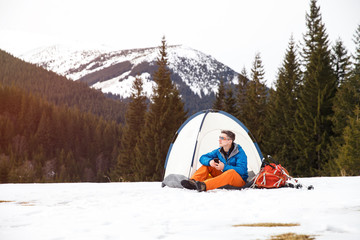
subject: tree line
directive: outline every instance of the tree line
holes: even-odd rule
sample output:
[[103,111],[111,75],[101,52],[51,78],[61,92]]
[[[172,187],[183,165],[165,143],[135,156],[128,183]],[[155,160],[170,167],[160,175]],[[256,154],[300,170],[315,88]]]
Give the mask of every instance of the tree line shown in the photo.
[[245,67],[239,76],[236,88],[220,83],[218,92],[213,107],[231,113],[239,119],[250,129],[257,140],[263,153],[271,155],[286,167],[294,176],[345,175],[360,175],[360,123],[359,119],[360,99],[360,24],[355,32],[354,39],[356,46],[356,51],[351,57],[340,38],[331,48],[317,1],[312,0],[310,4],[310,10],[306,15],[306,22],[307,30],[304,36],[301,50],[297,47],[293,38],[291,36],[282,65],[279,70],[275,83],[275,89],[266,89],[264,81],[264,67],[259,53],[256,54],[251,70],[249,79]]
[[111,160],[116,158],[118,152],[119,138],[122,130],[121,125],[113,121],[107,121],[102,118],[90,113],[86,113],[64,106],[57,106],[45,100],[14,86],[5,86],[0,83],[0,182],[67,182],[90,181],[107,181],[109,169],[116,164]]
[[108,181],[110,169],[116,165],[116,157],[118,153],[119,139],[122,129],[122,125],[125,121],[126,103],[108,98],[99,90],[90,89],[86,84],[71,81],[54,73],[16,58],[5,52],[0,50],[0,182],[63,182],[86,181]]

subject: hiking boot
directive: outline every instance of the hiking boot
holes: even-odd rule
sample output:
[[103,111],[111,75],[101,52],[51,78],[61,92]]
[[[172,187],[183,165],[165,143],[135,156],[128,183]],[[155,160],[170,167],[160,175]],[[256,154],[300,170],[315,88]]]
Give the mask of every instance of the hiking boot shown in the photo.
[[197,181],[195,182],[196,184],[196,188],[198,192],[206,191],[206,184],[203,182]]
[[196,181],[192,179],[187,179],[189,180],[183,180],[182,179],[181,184],[184,188],[192,190],[196,190],[197,188]]

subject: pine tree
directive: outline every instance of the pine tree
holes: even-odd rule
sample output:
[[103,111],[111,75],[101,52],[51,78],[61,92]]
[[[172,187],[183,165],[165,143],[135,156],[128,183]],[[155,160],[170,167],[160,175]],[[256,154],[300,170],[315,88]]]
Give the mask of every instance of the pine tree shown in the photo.
[[[333,135],[331,139],[332,143],[330,150],[330,156],[334,159],[338,158],[339,148],[345,143],[344,134],[343,136],[345,127],[349,126],[349,119],[355,118],[355,109],[360,106],[360,73],[359,69],[360,63],[360,25],[356,32],[354,41],[356,45],[356,52],[354,56],[354,64],[352,69],[350,73],[346,74],[335,96],[333,108],[334,114],[332,118],[333,126]],[[335,175],[340,175],[340,165],[333,161],[330,161],[326,169],[328,174]],[[346,64],[343,68],[347,69],[349,68]],[[343,58],[347,59],[347,54]]]
[[167,61],[166,42],[165,37],[162,40],[162,46],[160,47],[159,56],[157,60],[158,69],[154,72],[153,77],[156,84],[149,109],[146,115],[145,127],[140,141],[136,148],[136,167],[138,171],[136,176],[136,180],[161,180],[164,170],[164,165],[166,158],[167,152],[174,134],[180,126],[185,121],[187,113],[184,110],[184,105],[177,89],[170,77],[170,72],[167,66]]
[[349,75],[350,71],[350,58],[344,45],[340,38],[336,41],[334,48],[333,46],[332,63],[333,69],[335,73],[337,79],[338,85],[341,85]]
[[354,60],[354,64],[353,75],[355,75],[359,76],[360,74],[360,23],[357,28],[354,36],[354,41],[356,48],[354,56],[353,55]]
[[143,83],[141,77],[136,77],[133,83],[132,88],[132,92],[128,109],[126,113],[124,130],[121,138],[120,147],[120,155],[119,153],[115,171],[112,175],[112,178],[119,179],[125,181],[129,181],[134,180],[134,172],[136,172],[136,168],[134,160],[136,159],[135,150],[136,144],[137,144],[142,133],[145,122],[145,114],[147,109],[146,98],[143,94]]
[[52,113],[50,108],[48,111],[46,110],[43,111],[35,136],[37,140],[39,145],[44,147],[45,148],[47,153],[52,153],[54,149],[54,142],[53,140],[55,139],[52,121]]
[[357,106],[358,105],[360,104],[360,24],[359,24],[355,34],[354,37],[354,42],[356,46],[356,51],[354,57],[353,55],[354,61],[354,66],[351,73],[350,81],[351,81],[353,86],[356,91],[356,93],[354,98],[354,102]]
[[360,107],[358,104],[354,112],[354,117],[349,117],[349,125],[345,127],[343,136],[344,138],[344,144],[339,148],[339,152],[338,157],[335,161],[339,169],[342,176],[360,176]]
[[336,94],[333,106],[334,116],[332,117],[333,125],[333,129],[335,140],[339,142],[338,136],[342,134],[344,128],[347,124],[347,116],[352,115],[355,107],[356,101],[357,90],[357,87],[359,87],[359,83],[356,83],[356,80],[351,78],[349,73],[350,65],[349,57],[345,48],[343,47],[341,42],[337,42],[336,47],[337,52],[336,57],[337,60],[334,64],[336,77],[340,85]]
[[318,175],[328,160],[326,156],[330,141],[330,137],[332,133],[332,123],[330,119],[333,114],[332,108],[333,100],[337,87],[337,82],[331,67],[330,54],[325,26],[322,22],[322,18],[316,0],[312,0],[310,6],[310,13],[306,15],[307,32],[304,36],[305,45],[303,49],[303,55],[305,66],[303,85],[300,94],[298,104],[298,109],[296,115],[295,131],[293,136],[298,153],[298,157],[296,169],[296,174],[307,176]]
[[216,98],[213,104],[213,109],[220,110],[225,110],[225,90],[224,81],[222,80],[219,81],[218,92],[216,94]]
[[246,98],[248,84],[249,80],[247,74],[246,68],[244,66],[241,72],[238,76],[238,81],[236,98],[237,102],[237,110],[236,117],[241,120],[243,118],[244,112],[244,107],[245,107],[247,103]]
[[236,110],[236,99],[234,98],[233,89],[231,85],[229,85],[226,91],[225,102],[225,112],[226,112],[230,114],[235,116],[237,111]]
[[295,158],[293,150],[294,146],[291,138],[294,130],[295,114],[297,107],[297,96],[299,89],[301,78],[300,64],[298,60],[293,37],[291,37],[288,48],[286,52],[283,64],[279,71],[277,79],[275,83],[276,90],[271,91],[269,103],[267,108],[266,127],[264,143],[263,144],[263,149],[266,153],[271,155],[281,163],[292,173]]
[[259,144],[261,143],[263,132],[264,134],[264,125],[267,96],[267,90],[264,82],[264,70],[261,58],[258,52],[255,57],[251,71],[251,79],[248,83],[246,94],[246,103],[243,109],[243,114],[242,118],[243,122],[247,127],[253,134],[257,140]]

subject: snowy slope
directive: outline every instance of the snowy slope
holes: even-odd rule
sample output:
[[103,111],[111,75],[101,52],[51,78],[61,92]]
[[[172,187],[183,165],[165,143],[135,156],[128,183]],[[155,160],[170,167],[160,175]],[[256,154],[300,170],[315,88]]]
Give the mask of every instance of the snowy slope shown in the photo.
[[35,49],[24,54],[20,56],[23,59],[28,62],[36,64],[48,70],[58,73],[59,75],[66,76],[71,79],[77,80],[76,76],[69,75],[69,69],[74,68],[79,68],[82,63],[90,61],[95,57],[110,51],[109,49],[102,47],[95,47],[76,45],[52,45],[54,46],[49,46]]
[[[73,46],[57,45],[32,51],[20,56],[26,61],[36,64],[73,80],[81,80],[87,82],[93,87],[103,91],[121,95],[123,97],[129,97],[131,85],[136,75],[140,75],[144,82],[144,92],[150,97],[154,83],[150,77],[155,67],[156,60],[159,55],[159,47],[124,50],[116,51],[104,48],[96,48]],[[169,68],[172,72],[173,79],[177,85],[181,88],[182,94],[188,89],[201,98],[204,95],[217,92],[218,85],[220,78],[226,82],[237,82],[238,73],[221,63],[211,56],[186,46],[178,45],[176,46],[167,46]]]
[[[0,184],[0,239],[10,240],[34,239],[38,240],[53,239],[84,239],[88,240],[111,239],[215,239],[268,239],[273,235],[292,232],[311,235],[318,239],[360,239],[360,177],[325,177],[299,179],[302,184],[314,185],[315,189],[311,191],[286,188],[269,190],[250,189],[241,191],[217,190],[201,193],[183,189],[161,188],[159,182],[119,183],[22,184]],[[297,223],[301,226],[289,227],[235,227],[236,224],[263,223],[265,222],[282,223]]]

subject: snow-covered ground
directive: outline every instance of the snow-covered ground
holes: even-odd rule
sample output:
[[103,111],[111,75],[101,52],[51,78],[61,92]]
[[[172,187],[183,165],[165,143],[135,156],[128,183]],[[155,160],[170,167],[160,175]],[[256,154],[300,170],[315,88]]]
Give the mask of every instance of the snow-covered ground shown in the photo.
[[[249,189],[241,191],[219,190],[198,193],[190,190],[161,187],[160,182],[122,183],[78,183],[56,184],[0,184],[0,240],[80,239],[93,240],[112,239],[204,239],[208,240],[215,239],[268,239],[273,235],[290,232],[311,235],[318,239],[360,239],[360,177],[322,177],[298,179],[305,185],[314,185],[314,190],[284,188],[271,190]],[[278,223],[297,223],[301,226],[289,227],[237,227],[232,225],[267,222]]]

